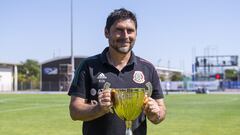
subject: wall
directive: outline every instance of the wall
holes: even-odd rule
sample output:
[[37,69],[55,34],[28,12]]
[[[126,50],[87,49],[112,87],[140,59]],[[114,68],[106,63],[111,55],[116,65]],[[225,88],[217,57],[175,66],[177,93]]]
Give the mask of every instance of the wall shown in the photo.
[[12,91],[13,89],[13,67],[9,67],[11,66],[7,67],[0,67],[0,91]]

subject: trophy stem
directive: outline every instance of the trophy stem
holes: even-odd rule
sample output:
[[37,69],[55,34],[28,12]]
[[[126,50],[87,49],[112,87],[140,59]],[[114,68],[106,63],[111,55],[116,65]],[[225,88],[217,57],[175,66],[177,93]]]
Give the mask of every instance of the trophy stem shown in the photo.
[[133,135],[131,128],[132,126],[132,121],[125,121],[126,127],[126,135]]

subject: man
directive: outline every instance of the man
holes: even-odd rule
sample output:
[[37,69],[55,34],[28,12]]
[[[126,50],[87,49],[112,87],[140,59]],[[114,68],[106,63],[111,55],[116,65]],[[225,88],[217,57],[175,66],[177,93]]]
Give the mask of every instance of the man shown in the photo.
[[153,89],[151,97],[145,97],[145,103],[141,114],[133,123],[132,129],[134,135],[146,135],[147,130],[146,127],[146,116],[152,123],[156,124],[160,123],[165,117],[165,113],[166,109],[164,104],[162,91],[157,73],[153,65],[147,61],[135,55],[132,50],[137,36],[137,21],[135,15],[130,11],[122,8],[113,11],[108,17],[105,28],[105,36],[108,40],[109,46],[100,54],[87,58],[78,68],[68,94],[71,95],[70,107],[70,115],[73,120],[79,120],[83,121],[83,130],[82,128],[83,135],[124,135],[126,127],[124,121],[119,118],[116,114],[109,112],[112,105],[110,89],[104,89],[104,85],[107,81],[111,84],[111,88],[131,88],[146,87],[146,82],[151,82]]

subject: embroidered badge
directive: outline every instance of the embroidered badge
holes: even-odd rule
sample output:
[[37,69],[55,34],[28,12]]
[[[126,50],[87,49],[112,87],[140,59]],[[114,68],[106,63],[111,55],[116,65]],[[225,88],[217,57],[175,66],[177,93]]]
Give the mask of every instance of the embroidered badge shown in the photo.
[[133,77],[133,81],[140,84],[145,82],[145,78],[143,72],[139,71],[135,71]]
[[92,88],[90,91],[91,95],[94,96],[98,93],[97,92],[96,89]]

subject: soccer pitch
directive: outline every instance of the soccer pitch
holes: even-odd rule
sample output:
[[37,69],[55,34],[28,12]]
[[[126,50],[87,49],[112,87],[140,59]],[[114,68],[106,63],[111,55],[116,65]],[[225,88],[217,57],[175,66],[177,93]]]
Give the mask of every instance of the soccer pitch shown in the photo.
[[[236,135],[240,134],[240,94],[234,95],[215,94],[205,95],[186,95],[180,94],[178,95],[169,95],[165,96],[165,100],[167,108],[167,116],[165,121],[158,125],[154,125],[148,122],[148,135]],[[69,115],[68,106],[70,97],[64,94],[0,94],[0,134],[3,135],[81,135],[81,121],[72,121]]]

